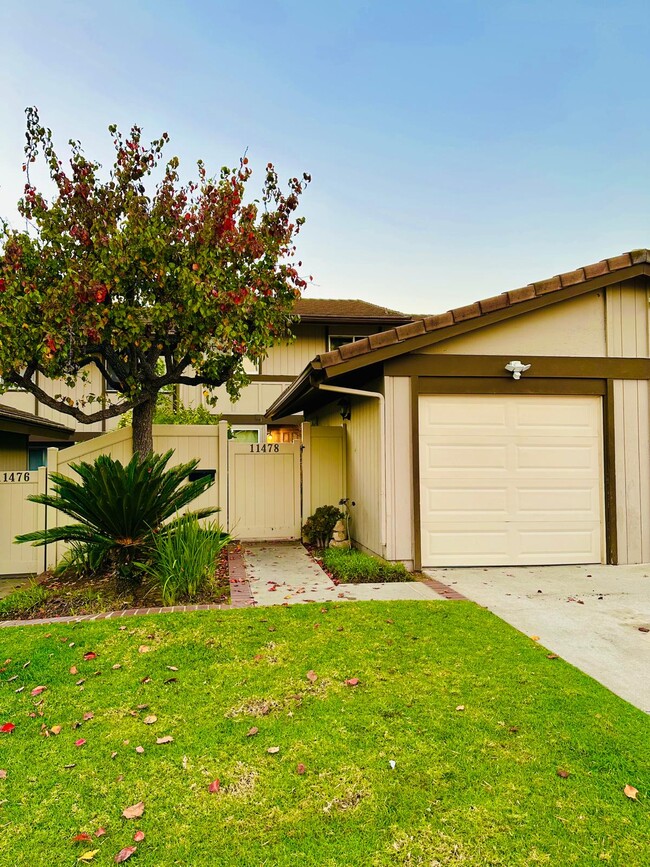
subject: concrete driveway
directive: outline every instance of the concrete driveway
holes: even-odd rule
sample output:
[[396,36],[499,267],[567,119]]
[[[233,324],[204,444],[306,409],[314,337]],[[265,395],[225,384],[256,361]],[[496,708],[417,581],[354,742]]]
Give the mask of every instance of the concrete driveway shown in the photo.
[[574,566],[425,569],[427,575],[453,588],[469,599],[485,607],[526,635],[539,637],[540,643],[603,684],[615,693],[650,714],[650,564],[638,566]]

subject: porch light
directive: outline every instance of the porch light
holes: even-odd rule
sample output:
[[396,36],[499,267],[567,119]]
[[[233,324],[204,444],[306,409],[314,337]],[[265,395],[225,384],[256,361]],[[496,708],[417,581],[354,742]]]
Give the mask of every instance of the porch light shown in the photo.
[[522,373],[528,370],[532,366],[529,364],[524,364],[519,360],[512,360],[505,365],[505,369],[512,373],[513,379],[518,380],[521,378]]

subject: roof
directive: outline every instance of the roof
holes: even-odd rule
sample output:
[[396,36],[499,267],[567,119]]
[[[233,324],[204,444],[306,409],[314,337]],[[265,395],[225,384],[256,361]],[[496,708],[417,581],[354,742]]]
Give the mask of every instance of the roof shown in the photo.
[[558,301],[569,295],[575,295],[643,273],[650,276],[650,249],[641,249],[632,251],[549,278],[436,315],[420,318],[345,345],[315,357],[294,382],[266,412],[271,419],[280,412],[295,411],[301,396],[310,390],[310,380],[314,377],[325,379],[344,371],[339,366],[344,365],[347,373],[353,361],[356,369],[393,356],[408,352],[439,339],[449,337],[465,323],[470,323],[474,329],[509,314],[522,313],[556,293]]
[[365,323],[398,324],[412,321],[413,316],[359,299],[334,299],[300,298],[295,303],[293,312],[299,316],[302,321],[310,322],[355,323],[353,322]]
[[29,427],[50,433],[65,436],[73,432],[73,429],[57,422],[39,417],[31,413],[16,409],[12,407],[0,404],[0,428],[2,428],[2,421],[16,423],[24,427]]

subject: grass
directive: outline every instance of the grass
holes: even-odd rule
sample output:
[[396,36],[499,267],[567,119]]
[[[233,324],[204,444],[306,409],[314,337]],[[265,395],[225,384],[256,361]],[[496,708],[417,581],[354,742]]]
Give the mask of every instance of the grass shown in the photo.
[[402,563],[390,563],[382,559],[367,554],[357,549],[324,548],[316,555],[326,571],[341,582],[366,583],[412,581],[413,577]]
[[19,618],[36,610],[48,599],[48,592],[41,584],[33,583],[27,587],[16,590],[7,596],[0,600],[0,617],[13,618]]
[[[650,864],[648,849],[650,781],[647,750],[650,727],[646,716],[471,602],[372,602],[172,615],[0,630],[0,693],[1,721],[16,724],[13,734],[0,734],[0,767],[8,772],[0,784],[0,864],[43,866],[74,865],[84,852],[99,850],[90,863],[107,866],[140,828],[146,836],[130,863],[143,867],[181,865],[371,865],[549,865]],[[122,809],[143,800],[144,817],[129,822],[121,817]],[[72,843],[78,832],[91,834],[102,825],[107,834],[90,842]],[[638,802],[622,794],[626,783],[639,789]],[[221,791],[211,795],[207,786],[218,777]],[[33,698],[30,690],[42,684],[48,690]],[[156,746],[156,739],[167,734],[174,742]],[[57,724],[63,726],[59,735],[43,736]]]

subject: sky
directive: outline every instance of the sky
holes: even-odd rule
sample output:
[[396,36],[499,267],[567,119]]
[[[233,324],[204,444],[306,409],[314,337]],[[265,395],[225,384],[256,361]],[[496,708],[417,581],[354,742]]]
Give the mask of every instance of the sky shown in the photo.
[[81,141],[88,156],[110,166],[112,147],[106,126],[139,124],[148,140],[169,132],[169,153],[180,157],[182,178],[192,178],[198,157],[215,173],[247,153],[261,188],[262,168],[271,160],[284,178],[307,171],[314,177],[300,207],[307,221],[298,243],[305,276],[314,276],[304,297],[360,298],[408,313],[435,313],[650,244],[650,206],[646,198],[650,159],[650,115],[646,110],[650,57],[647,47],[645,2],[448,0],[385,2],[381,0],[174,0],[34,0],[21,4],[0,1],[0,216],[19,225],[15,204],[23,189],[24,107],[34,105],[62,148],[70,137]]

